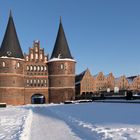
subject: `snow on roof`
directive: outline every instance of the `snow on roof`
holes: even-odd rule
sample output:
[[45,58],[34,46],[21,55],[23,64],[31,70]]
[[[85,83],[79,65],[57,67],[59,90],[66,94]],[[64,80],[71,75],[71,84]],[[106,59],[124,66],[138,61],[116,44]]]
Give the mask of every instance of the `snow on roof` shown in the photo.
[[35,40],[35,43],[39,43],[39,40]]
[[70,61],[77,62],[73,59],[67,58],[60,59],[62,58],[53,58],[51,59],[47,62],[60,61]]
[[24,61],[24,59],[12,57],[3,56],[1,57],[0,58],[7,59],[14,59]]

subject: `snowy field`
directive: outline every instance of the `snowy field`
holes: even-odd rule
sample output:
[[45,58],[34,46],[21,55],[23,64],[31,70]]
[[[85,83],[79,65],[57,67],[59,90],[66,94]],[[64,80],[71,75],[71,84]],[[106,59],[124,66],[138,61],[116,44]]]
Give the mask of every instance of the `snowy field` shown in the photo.
[[0,140],[140,140],[140,104],[118,103],[84,103],[82,104],[56,105],[55,104],[45,105],[31,105],[14,107],[10,106],[6,108],[0,108]]

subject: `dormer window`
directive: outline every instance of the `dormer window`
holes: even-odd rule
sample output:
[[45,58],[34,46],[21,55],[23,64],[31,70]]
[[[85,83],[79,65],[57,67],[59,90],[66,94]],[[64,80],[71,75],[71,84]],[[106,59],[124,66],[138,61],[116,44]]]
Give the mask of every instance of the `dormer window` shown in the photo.
[[60,59],[61,58],[61,54],[59,52],[58,58]]
[[7,51],[7,55],[10,56],[12,54],[11,51]]

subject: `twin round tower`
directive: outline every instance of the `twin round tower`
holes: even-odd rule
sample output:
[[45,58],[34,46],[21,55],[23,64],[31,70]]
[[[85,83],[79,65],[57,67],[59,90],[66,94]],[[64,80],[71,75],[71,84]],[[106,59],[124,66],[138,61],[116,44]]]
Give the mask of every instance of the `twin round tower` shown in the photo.
[[33,103],[41,104],[44,103],[58,103],[63,102],[67,100],[75,100],[75,63],[76,63],[71,54],[68,45],[65,34],[63,28],[61,18],[60,21],[57,37],[51,57],[49,59],[44,53],[44,49],[40,48],[40,41],[35,41],[32,48],[29,49],[29,55],[24,55],[20,46],[13,19],[11,12],[10,13],[9,18],[6,30],[0,49],[0,103],[6,103],[12,105],[21,105]]

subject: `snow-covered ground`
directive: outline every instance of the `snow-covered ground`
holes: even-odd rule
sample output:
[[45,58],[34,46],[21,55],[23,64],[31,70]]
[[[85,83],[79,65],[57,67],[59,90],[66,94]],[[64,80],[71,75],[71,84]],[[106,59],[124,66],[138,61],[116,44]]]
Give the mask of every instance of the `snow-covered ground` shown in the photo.
[[27,129],[31,127],[31,121],[30,121],[32,117],[32,111],[30,109],[28,110],[23,107],[24,108],[20,107],[8,107],[6,108],[0,108],[0,140],[15,140],[24,139],[28,139],[29,133],[30,133],[30,129]]
[[116,103],[84,103],[82,104],[55,105],[52,104],[48,105],[31,105],[15,107],[0,108],[0,140],[42,140],[84,140],[140,140],[140,104]]

